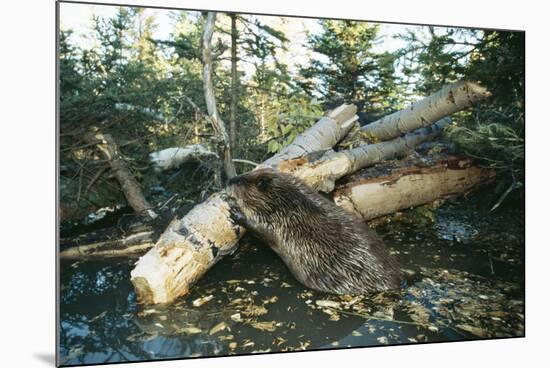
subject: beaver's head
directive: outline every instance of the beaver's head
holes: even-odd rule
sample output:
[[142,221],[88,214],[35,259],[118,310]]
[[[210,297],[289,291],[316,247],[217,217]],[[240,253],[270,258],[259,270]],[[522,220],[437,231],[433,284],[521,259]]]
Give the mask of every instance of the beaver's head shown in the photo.
[[278,172],[272,169],[265,168],[252,171],[235,177],[229,180],[226,190],[230,197],[234,199],[241,210],[246,217],[253,217],[267,219],[284,213],[288,216],[294,213],[301,212],[315,213],[319,211],[316,205],[304,194],[302,188],[305,186],[295,178],[290,175]]

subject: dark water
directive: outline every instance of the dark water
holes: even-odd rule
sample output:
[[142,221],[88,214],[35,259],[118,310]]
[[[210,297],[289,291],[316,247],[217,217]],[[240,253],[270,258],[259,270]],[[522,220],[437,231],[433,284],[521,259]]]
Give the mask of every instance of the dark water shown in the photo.
[[[409,283],[403,290],[375,294],[363,297],[334,296],[308,290],[293,279],[281,261],[268,248],[252,237],[243,239],[239,250],[216,265],[195,287],[189,296],[168,307],[138,307],[129,277],[133,262],[90,262],[61,265],[60,343],[61,361],[64,365],[284,351],[303,350],[517,336],[524,336],[524,233],[523,212],[512,208],[505,208],[491,214],[475,199],[447,201],[430,216],[417,209],[390,218],[376,227],[410,276]],[[210,299],[200,306],[193,306],[192,302],[202,297]]]

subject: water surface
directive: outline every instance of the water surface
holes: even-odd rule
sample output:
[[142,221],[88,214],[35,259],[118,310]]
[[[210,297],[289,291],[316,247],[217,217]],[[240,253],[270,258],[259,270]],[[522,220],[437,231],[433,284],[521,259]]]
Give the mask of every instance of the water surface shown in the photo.
[[61,267],[60,348],[62,364],[67,365],[288,351],[519,336],[524,336],[524,232],[523,213],[510,207],[490,214],[475,198],[448,201],[435,211],[418,220],[421,209],[386,218],[376,229],[409,274],[409,284],[403,290],[380,293],[361,297],[335,296],[309,290],[294,280],[280,259],[262,243],[253,237],[243,238],[241,247],[234,255],[224,258],[196,284],[190,295],[167,307],[138,307],[129,275],[135,261],[62,263]]

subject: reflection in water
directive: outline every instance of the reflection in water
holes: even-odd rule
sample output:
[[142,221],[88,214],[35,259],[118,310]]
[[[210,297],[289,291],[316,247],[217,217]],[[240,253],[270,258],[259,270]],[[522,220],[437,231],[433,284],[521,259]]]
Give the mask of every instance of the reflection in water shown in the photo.
[[133,263],[94,262],[61,264],[61,323],[60,328],[61,362],[66,365],[250,353],[256,352],[302,350],[495,337],[520,336],[524,335],[523,306],[523,215],[488,214],[473,207],[470,201],[449,202],[436,211],[436,222],[421,226],[405,221],[383,223],[377,229],[413,279],[413,283],[402,290],[357,297],[329,295],[309,290],[295,281],[275,254],[252,237],[245,239],[239,251],[217,264],[195,287],[189,296],[170,306],[137,307],[129,275]]

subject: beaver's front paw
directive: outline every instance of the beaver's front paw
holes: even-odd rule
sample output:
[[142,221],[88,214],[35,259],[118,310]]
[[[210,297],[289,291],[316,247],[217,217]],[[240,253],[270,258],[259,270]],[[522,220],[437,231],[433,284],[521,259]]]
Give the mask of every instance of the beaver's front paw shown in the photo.
[[245,227],[247,223],[247,221],[245,217],[242,213],[237,207],[233,206],[231,206],[229,211],[230,213],[230,217],[233,223],[237,225],[239,225]]

